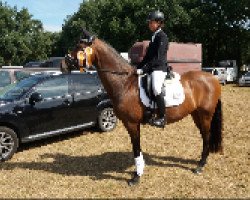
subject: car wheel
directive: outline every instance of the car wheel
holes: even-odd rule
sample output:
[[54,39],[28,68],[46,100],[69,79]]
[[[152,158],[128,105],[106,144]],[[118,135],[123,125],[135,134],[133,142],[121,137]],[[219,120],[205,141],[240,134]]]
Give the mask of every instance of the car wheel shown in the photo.
[[100,113],[98,117],[98,125],[101,131],[105,132],[113,130],[116,126],[117,124],[117,117],[116,117],[112,108],[104,108]]
[[5,127],[0,126],[0,161],[5,161],[11,158],[16,151],[17,151],[18,143],[18,138],[16,134],[12,129]]

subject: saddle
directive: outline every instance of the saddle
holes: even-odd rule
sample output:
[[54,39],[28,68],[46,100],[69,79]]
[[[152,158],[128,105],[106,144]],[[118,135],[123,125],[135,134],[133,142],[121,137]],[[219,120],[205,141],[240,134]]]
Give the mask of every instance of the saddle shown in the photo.
[[[184,90],[180,81],[180,76],[178,73],[174,72],[169,72],[166,77],[166,78],[162,87],[162,93],[164,94],[164,98],[166,107],[170,107],[179,105],[184,102],[185,97]],[[155,98],[152,87],[152,79],[150,75],[147,74],[143,76],[139,76],[139,81],[138,79],[140,93],[140,97],[143,104],[148,108],[155,109],[156,107]]]
[[[155,97],[153,93],[152,84],[152,77],[148,74],[147,74],[141,77],[141,86],[144,90],[146,94],[150,100],[155,101]],[[165,81],[169,81],[168,82],[175,78],[175,74],[172,72],[168,72],[166,76]]]

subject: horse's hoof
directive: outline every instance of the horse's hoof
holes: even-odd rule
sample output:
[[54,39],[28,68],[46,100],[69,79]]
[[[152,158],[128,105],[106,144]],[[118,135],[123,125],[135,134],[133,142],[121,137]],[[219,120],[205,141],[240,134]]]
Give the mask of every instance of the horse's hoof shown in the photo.
[[140,176],[138,176],[136,172],[135,172],[132,179],[129,180],[128,183],[129,186],[133,186],[139,184],[140,180]]
[[202,173],[203,169],[202,167],[198,167],[195,169],[193,169],[193,173],[198,175]]

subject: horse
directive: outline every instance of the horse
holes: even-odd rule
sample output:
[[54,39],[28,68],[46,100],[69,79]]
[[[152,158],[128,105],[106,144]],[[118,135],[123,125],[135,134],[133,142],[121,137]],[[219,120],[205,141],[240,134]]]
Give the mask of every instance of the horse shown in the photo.
[[[92,35],[86,29],[83,36],[88,42],[83,44],[79,42],[69,56],[69,63],[73,60],[77,60],[77,53],[82,50],[87,46],[92,48],[91,61],[95,66],[100,79],[113,104],[113,108],[116,115],[122,122],[126,129],[131,139],[132,146],[135,162],[136,171],[133,173],[132,178],[127,182],[130,186],[138,184],[143,173],[145,163],[140,145],[140,126],[143,122],[144,113],[146,109],[142,103],[139,96],[138,79],[138,75],[135,73],[136,69],[120,56],[116,50],[104,41]],[[190,71],[181,75],[180,81],[184,89],[185,99],[183,103],[174,107],[170,107],[166,109],[166,118],[167,124],[174,123],[189,115],[191,115],[194,122],[199,130],[203,140],[203,147],[200,160],[198,162],[197,167],[192,171],[196,174],[200,174],[203,170],[210,152],[213,153],[222,153],[223,149],[222,140],[223,118],[222,113],[221,90],[221,86],[218,80],[212,75],[208,73],[200,71]],[[68,65],[61,70],[64,72],[70,72],[72,69],[70,65]],[[74,70],[77,65],[73,65]]]

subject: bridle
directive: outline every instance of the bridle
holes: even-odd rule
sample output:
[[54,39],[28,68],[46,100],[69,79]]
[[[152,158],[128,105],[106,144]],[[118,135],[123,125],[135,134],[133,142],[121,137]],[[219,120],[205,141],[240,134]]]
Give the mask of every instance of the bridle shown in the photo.
[[109,73],[117,75],[130,75],[135,73],[131,73],[126,71],[115,71],[107,69],[103,68],[105,69],[99,69],[96,71],[100,72]]
[[[86,49],[79,50],[76,57],[73,57],[73,56],[69,54],[65,56],[65,59],[69,68],[74,69],[80,69],[80,72],[83,72],[89,70],[87,63],[85,69],[83,66],[83,61],[87,62],[87,58],[90,58],[90,56],[87,51],[88,51],[92,53],[93,51],[90,47],[87,47]],[[117,71],[111,70],[107,68],[103,68],[105,69],[99,69],[97,70],[98,72],[109,73],[116,75],[127,75],[136,74],[135,72],[121,71]],[[87,48],[89,49],[86,51]],[[92,63],[92,61],[89,62]]]

